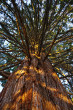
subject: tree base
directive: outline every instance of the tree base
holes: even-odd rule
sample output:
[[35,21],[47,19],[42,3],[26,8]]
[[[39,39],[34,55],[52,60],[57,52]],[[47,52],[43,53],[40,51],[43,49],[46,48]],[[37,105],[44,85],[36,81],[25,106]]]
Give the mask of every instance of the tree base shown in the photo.
[[31,63],[30,66],[27,59],[24,60],[24,61],[21,65],[17,70],[17,71],[12,74],[11,75],[8,80],[5,87],[0,95],[0,110],[73,110],[73,105],[66,92],[59,79],[57,75],[54,71],[52,67],[52,66],[48,60],[47,59],[44,63],[41,59],[39,64],[38,66],[38,62],[37,58],[33,58]]

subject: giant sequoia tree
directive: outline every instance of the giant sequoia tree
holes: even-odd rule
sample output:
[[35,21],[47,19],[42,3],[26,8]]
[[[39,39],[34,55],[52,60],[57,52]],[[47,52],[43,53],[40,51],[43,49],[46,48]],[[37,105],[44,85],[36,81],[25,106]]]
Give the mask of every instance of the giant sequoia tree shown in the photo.
[[[73,88],[72,84],[73,80],[73,74],[72,67],[73,59],[72,61],[73,53],[72,48],[73,42],[73,30],[72,26],[73,18],[72,20],[73,12],[73,7],[72,0],[19,0],[1,0],[0,3],[0,13],[1,11],[0,18],[0,75],[0,79],[4,87],[3,91],[1,92],[0,97],[0,110],[73,110],[73,105],[71,100],[70,97],[72,98],[72,94]],[[6,82],[5,87],[4,85],[5,81]],[[70,26],[68,25],[70,22]]]

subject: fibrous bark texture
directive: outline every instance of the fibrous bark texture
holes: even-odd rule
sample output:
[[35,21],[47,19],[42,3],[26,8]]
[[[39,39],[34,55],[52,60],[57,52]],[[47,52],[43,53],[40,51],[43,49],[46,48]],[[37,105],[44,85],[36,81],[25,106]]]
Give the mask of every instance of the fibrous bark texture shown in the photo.
[[0,110],[73,110],[73,105],[66,92],[60,81],[51,64],[48,59],[43,62],[43,58],[39,59],[39,61],[37,57],[33,56],[31,61],[32,62],[28,63],[28,59],[26,57],[18,69],[13,73],[10,76],[5,87],[0,95]]

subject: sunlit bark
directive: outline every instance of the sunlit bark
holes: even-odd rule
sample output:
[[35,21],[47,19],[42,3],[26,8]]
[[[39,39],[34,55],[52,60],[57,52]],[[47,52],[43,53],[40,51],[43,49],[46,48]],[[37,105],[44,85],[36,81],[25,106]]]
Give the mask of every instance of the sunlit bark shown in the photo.
[[66,92],[60,81],[51,64],[47,58],[43,63],[43,57],[42,57],[38,59],[37,57],[33,56],[32,57],[31,63],[29,63],[27,58],[25,58],[21,65],[15,72],[11,74],[5,87],[0,95],[0,110],[71,110],[73,109],[73,105]]

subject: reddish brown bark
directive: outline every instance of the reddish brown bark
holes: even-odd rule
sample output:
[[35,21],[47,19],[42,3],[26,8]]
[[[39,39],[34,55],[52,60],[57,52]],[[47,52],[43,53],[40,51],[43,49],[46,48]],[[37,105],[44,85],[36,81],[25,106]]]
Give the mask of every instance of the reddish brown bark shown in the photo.
[[0,110],[73,110],[73,105],[67,94],[58,77],[53,69],[51,64],[50,63],[48,59],[43,62],[42,58],[41,60],[40,58],[38,63],[38,59],[35,57],[33,57],[30,66],[27,59],[25,57],[25,59],[21,65],[17,70],[17,71],[12,74],[11,75],[9,78],[7,83],[5,87],[0,95]]

